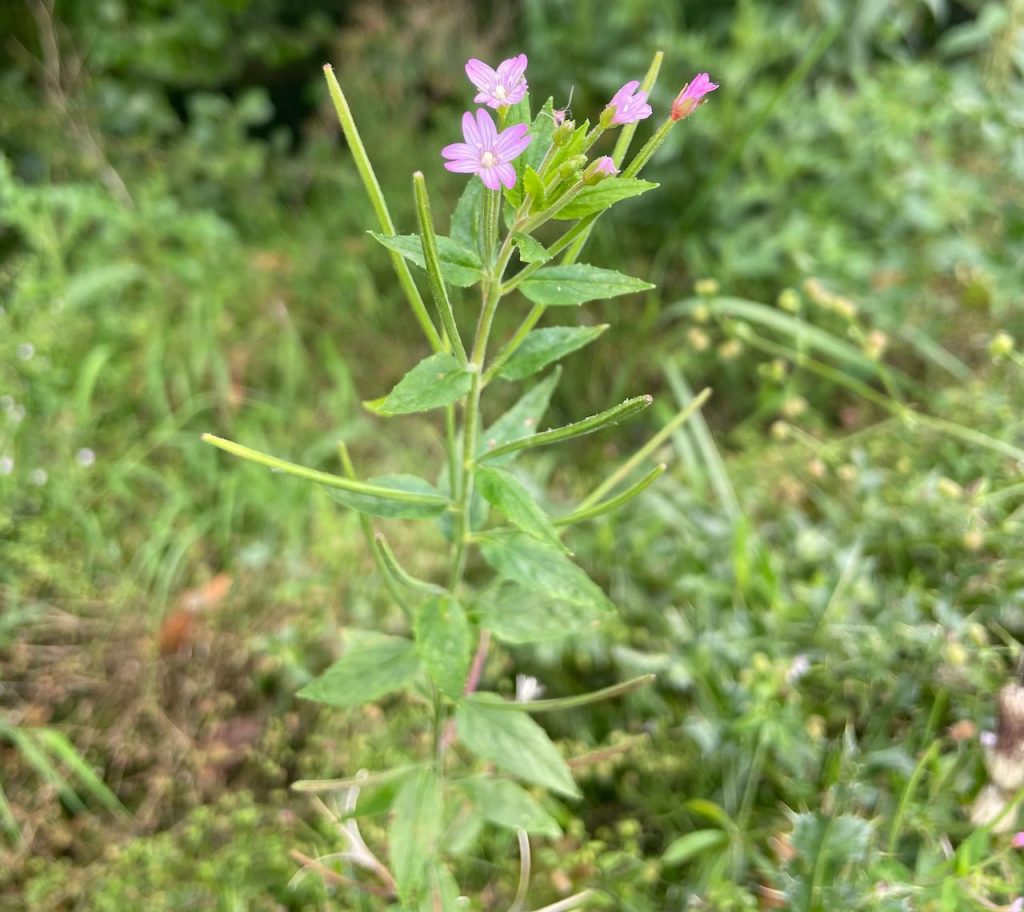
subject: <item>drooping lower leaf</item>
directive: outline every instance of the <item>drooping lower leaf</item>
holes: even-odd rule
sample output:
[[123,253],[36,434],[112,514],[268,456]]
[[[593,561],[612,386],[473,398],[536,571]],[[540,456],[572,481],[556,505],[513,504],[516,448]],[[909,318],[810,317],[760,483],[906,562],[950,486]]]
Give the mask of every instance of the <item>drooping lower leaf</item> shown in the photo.
[[380,488],[403,492],[437,496],[437,503],[411,503],[370,495],[337,489],[329,489],[330,496],[340,503],[361,513],[384,518],[394,518],[415,519],[435,517],[445,511],[448,505],[447,498],[427,481],[416,476],[403,474],[376,477],[365,482]]
[[506,582],[491,593],[481,596],[477,608],[477,617],[481,627],[488,629],[501,641],[512,644],[522,644],[554,641],[598,627],[607,616],[606,610],[593,603],[560,599],[512,583]]
[[563,549],[559,538],[548,517],[533,498],[528,489],[514,475],[504,470],[479,465],[476,471],[477,482],[485,499],[504,514],[512,524],[527,534],[559,550]]
[[540,370],[568,354],[585,346],[600,336],[608,327],[608,323],[596,326],[582,327],[551,327],[534,330],[528,334],[523,342],[500,370],[497,375],[507,380],[520,380]]
[[495,695],[477,694],[463,701],[456,712],[457,731],[462,743],[475,755],[518,777],[570,797],[578,797],[579,793],[568,766],[542,727],[526,714],[508,712],[494,707],[490,702],[499,699]]
[[441,691],[452,699],[457,699],[461,696],[470,666],[470,626],[464,610],[456,600],[448,597],[436,597],[425,601],[417,611],[414,628],[417,651],[431,678]]
[[558,823],[537,801],[532,795],[516,783],[506,780],[478,777],[458,781],[456,787],[470,798],[475,813],[500,826],[515,830],[521,829],[538,835],[557,838],[562,832]]
[[407,779],[396,796],[393,806],[393,816],[389,831],[389,855],[392,869],[404,905],[409,905],[422,894],[428,870],[437,863],[438,844],[443,828],[443,795],[436,771],[432,768],[425,768]]
[[481,541],[481,551],[488,564],[504,579],[514,582],[525,589],[545,596],[551,599],[568,603],[592,610],[599,614],[612,612],[613,606],[598,585],[578,566],[563,553],[519,533],[506,535],[491,532]]
[[390,416],[424,411],[445,406],[454,402],[467,394],[472,384],[472,373],[453,356],[444,352],[438,352],[423,360],[405,375],[388,395],[382,399],[366,404],[374,411],[381,415]]
[[[477,283],[481,276],[481,263],[479,257],[475,251],[462,245],[447,237],[437,236],[437,243],[442,275],[452,286],[469,287]],[[382,245],[414,263],[421,268],[425,268],[421,237],[416,234],[388,236],[371,230],[370,234]]]
[[341,708],[361,705],[404,687],[419,673],[421,666],[413,642],[403,638],[371,634],[355,635],[350,631],[347,652],[322,674],[297,691],[299,697]]
[[513,241],[519,253],[520,260],[524,263],[542,263],[550,260],[553,254],[538,241],[529,235],[518,233],[513,236]]
[[574,306],[588,301],[605,299],[646,290],[655,287],[650,283],[615,271],[583,264],[572,264],[544,267],[522,281],[518,287],[529,300],[545,306]]
[[[535,433],[540,420],[547,408],[560,376],[560,368],[556,367],[550,374],[520,397],[515,404],[481,434],[477,454],[479,456],[511,441]],[[491,465],[503,465],[515,457],[514,453],[491,461]]]

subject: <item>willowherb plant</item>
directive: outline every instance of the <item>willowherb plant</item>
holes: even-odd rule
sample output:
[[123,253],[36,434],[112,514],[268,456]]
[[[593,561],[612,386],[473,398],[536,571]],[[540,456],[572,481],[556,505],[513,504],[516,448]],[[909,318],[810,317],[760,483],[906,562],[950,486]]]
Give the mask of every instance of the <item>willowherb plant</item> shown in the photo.
[[[532,715],[619,696],[647,682],[650,675],[584,695],[538,701],[536,681],[521,677],[514,702],[480,690],[491,639],[518,644],[556,639],[593,626],[614,610],[601,588],[574,562],[561,539],[566,529],[622,506],[652,484],[665,468],[662,464],[634,477],[655,448],[701,404],[699,397],[567,514],[549,516],[510,466],[525,451],[602,430],[648,407],[651,396],[638,396],[578,422],[540,432],[537,427],[560,375],[557,365],[493,422],[483,421],[482,395],[492,383],[525,381],[601,336],[607,326],[536,326],[548,310],[651,289],[646,281],[577,261],[596,219],[614,204],[658,186],[637,176],[677,121],[690,115],[716,85],[701,73],[679,93],[664,123],[634,156],[626,162],[636,123],[652,114],[647,98],[661,65],[659,52],[642,83],[632,80],[615,94],[594,125],[575,123],[549,100],[531,117],[524,54],[504,61],[496,69],[472,59],[465,68],[483,107],[462,116],[463,139],[442,149],[446,169],[479,176],[470,180],[453,215],[448,236],[436,235],[423,173],[412,176],[419,234],[398,235],[344,95],[329,64],[324,73],[346,138],[381,226],[372,236],[389,250],[400,284],[434,352],[408,372],[387,395],[366,405],[380,417],[443,409],[448,453],[436,484],[410,473],[359,480],[344,444],[340,445],[342,476],[299,466],[208,434],[203,439],[234,455],[327,486],[338,501],[359,512],[366,538],[387,588],[409,620],[408,637],[349,631],[343,657],[299,691],[301,697],[347,709],[401,691],[433,708],[431,755],[400,769],[294,784],[299,791],[335,793],[339,829],[348,846],[338,856],[353,874],[347,878],[301,856],[331,878],[396,902],[392,909],[438,912],[458,908],[459,888],[447,861],[466,840],[466,822],[509,828],[517,833],[521,860],[520,884],[510,910],[525,909],[530,867],[529,835],[558,836],[559,824],[517,780],[570,799],[580,797],[569,765]],[[449,548],[447,579],[424,581],[407,572],[370,519],[436,520]],[[387,785],[380,793],[393,795],[385,861],[365,843],[358,826],[360,792]],[[511,336],[491,355],[491,334],[496,310],[514,292],[533,304]],[[479,288],[479,312],[472,342],[464,343],[448,287]],[[469,586],[465,578],[466,563],[475,549],[493,572],[491,582]],[[408,261],[425,271],[438,324],[417,289]],[[611,154],[591,158],[592,147],[609,130],[620,130]],[[584,891],[546,908],[578,909],[590,894]],[[535,233],[550,222],[564,227],[543,244]],[[502,520],[488,520],[492,507]]]

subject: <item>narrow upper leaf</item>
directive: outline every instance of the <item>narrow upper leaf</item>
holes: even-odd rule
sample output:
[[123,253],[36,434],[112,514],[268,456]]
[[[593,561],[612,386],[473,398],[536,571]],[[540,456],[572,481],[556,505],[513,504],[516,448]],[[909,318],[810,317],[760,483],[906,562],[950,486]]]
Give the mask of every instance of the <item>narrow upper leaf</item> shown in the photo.
[[531,142],[520,159],[524,167],[528,166],[535,169],[539,167],[550,147],[554,128],[553,99],[549,98],[538,113],[530,127],[529,132]]
[[425,602],[417,612],[415,623],[416,646],[422,661],[432,679],[441,691],[454,700],[460,698],[469,671],[471,642],[469,622],[464,611],[458,602],[448,597],[435,597]]
[[424,883],[427,869],[436,858],[439,840],[443,830],[443,794],[437,774],[433,768],[424,768],[405,782],[395,798],[389,836],[389,854],[392,868],[404,905],[409,903],[419,894]]
[[481,181],[472,180],[468,181],[452,215],[450,234],[451,240],[462,248],[469,251],[476,251],[480,235],[480,221],[482,213],[484,188]]
[[520,380],[540,370],[570,353],[583,347],[596,339],[608,329],[608,323],[596,326],[586,327],[552,327],[535,330],[529,333],[521,345],[501,368],[498,375],[507,380]]
[[556,820],[544,810],[532,795],[520,786],[508,780],[476,777],[459,781],[455,786],[469,797],[475,812],[497,825],[516,830],[521,829],[531,833],[556,838],[561,835],[561,829]]
[[412,641],[403,638],[378,635],[350,639],[347,652],[321,675],[298,690],[298,696],[337,707],[350,707],[360,705],[402,688],[414,678],[421,668]]
[[558,549],[563,549],[560,540],[548,517],[535,501],[527,488],[513,475],[505,470],[479,466],[476,471],[476,476],[481,492],[485,499],[504,514],[512,524],[529,535]]
[[427,481],[415,476],[403,474],[371,478],[365,483],[381,490],[427,495],[437,498],[436,502],[422,503],[409,503],[385,497],[336,489],[331,489],[329,493],[332,498],[350,508],[364,514],[386,518],[398,518],[413,519],[434,517],[443,512],[448,505],[447,499]]
[[522,282],[518,287],[527,298],[536,303],[548,306],[566,306],[643,291],[655,287],[648,282],[610,270],[583,264],[543,267]]
[[389,416],[424,411],[448,405],[466,395],[472,386],[472,372],[451,355],[441,351],[423,360],[404,376],[384,400],[366,404],[379,414]]
[[632,178],[614,178],[608,178],[593,186],[586,187],[569,203],[557,212],[555,219],[569,220],[580,218],[605,210],[615,203],[641,194],[660,185],[656,183]]
[[[462,287],[470,287],[481,279],[481,262],[475,251],[459,244],[447,237],[439,236],[436,238],[442,275],[450,284]],[[420,237],[415,234],[390,236],[375,232],[369,232],[378,242],[424,269],[425,261]]]
[[462,701],[456,713],[457,732],[464,745],[476,756],[494,763],[500,768],[527,781],[541,785],[568,797],[578,797],[579,793],[566,763],[544,730],[528,714],[508,713],[489,704],[497,697],[479,694]]

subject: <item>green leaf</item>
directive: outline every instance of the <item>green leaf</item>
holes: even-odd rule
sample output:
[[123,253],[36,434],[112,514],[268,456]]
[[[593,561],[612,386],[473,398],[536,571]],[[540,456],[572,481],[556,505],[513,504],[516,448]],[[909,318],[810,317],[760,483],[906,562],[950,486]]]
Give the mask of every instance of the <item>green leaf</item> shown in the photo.
[[321,675],[308,683],[297,692],[299,697],[341,708],[361,705],[404,687],[420,672],[420,664],[413,642],[403,638],[380,635],[361,635],[353,631],[349,636],[345,654]]
[[569,203],[555,214],[555,219],[568,220],[582,218],[595,213],[603,211],[619,201],[639,195],[647,191],[659,187],[657,183],[631,178],[620,178],[610,177],[593,186],[586,187]]
[[373,411],[385,416],[390,416],[425,411],[450,404],[468,394],[472,384],[472,372],[465,367],[453,356],[444,352],[438,352],[423,360],[407,373],[383,400],[367,404]]
[[426,874],[422,897],[419,902],[417,912],[457,912],[460,892],[457,882],[447,867],[438,863],[429,868]]
[[403,904],[407,904],[417,896],[426,879],[428,867],[434,867],[440,838],[443,828],[443,798],[441,785],[433,768],[424,768],[407,780],[397,794],[393,807],[393,816],[389,831],[389,854],[391,865]]
[[563,550],[561,542],[547,515],[537,504],[528,490],[515,476],[504,470],[481,466],[476,469],[476,478],[485,499],[504,514],[512,524],[529,535],[558,549]]
[[513,241],[518,249],[520,258],[523,263],[545,262],[551,258],[551,254],[545,247],[533,238],[528,235],[517,233],[513,237]]
[[551,144],[554,127],[553,104],[553,99],[549,98],[538,113],[530,127],[529,132],[531,142],[522,155],[520,159],[524,167],[528,166],[533,169],[537,169],[544,158]]
[[514,712],[527,712],[532,714],[563,711],[622,696],[653,682],[656,678],[655,673],[647,673],[619,683],[597,690],[566,697],[545,699],[534,699],[498,704],[497,708]]
[[568,354],[585,346],[603,334],[608,329],[608,323],[596,326],[586,327],[571,327],[561,326],[534,330],[528,334],[523,342],[497,374],[504,379],[514,381],[523,379],[540,370]]
[[610,270],[583,264],[543,267],[522,282],[518,287],[529,300],[545,306],[574,306],[588,301],[603,299],[643,291],[654,287],[651,283]]
[[491,534],[484,537],[480,546],[484,559],[501,577],[545,598],[569,603],[592,611],[599,615],[613,612],[613,606],[598,585],[578,566],[562,553],[521,534],[499,535]]
[[504,121],[504,128],[518,124],[531,124],[531,106],[529,93],[527,92],[520,101],[509,107],[506,113]]
[[603,607],[587,602],[573,602],[547,596],[513,583],[507,582],[494,592],[481,597],[476,615],[481,626],[490,630],[496,638],[510,644],[523,644],[554,641],[597,627],[608,614]]
[[[529,390],[506,412],[484,431],[480,438],[477,454],[478,458],[484,454],[515,439],[520,439],[535,433],[540,420],[547,408],[552,394],[560,377],[560,368],[555,368],[547,377]],[[516,457],[515,452],[505,456],[494,459],[491,465],[504,465]]]
[[511,713],[495,708],[490,702],[499,699],[493,695],[477,694],[463,701],[456,711],[456,721],[458,734],[466,748],[475,755],[518,777],[570,797],[578,797],[579,793],[567,765],[544,730],[527,714]]
[[431,678],[441,691],[455,701],[461,697],[470,666],[471,636],[469,622],[460,604],[450,597],[435,597],[424,602],[417,612],[414,627],[417,651]]
[[440,499],[434,503],[409,503],[384,497],[331,488],[328,493],[336,501],[361,513],[384,518],[394,518],[415,519],[435,517],[446,510],[448,503],[441,493],[428,482],[418,477],[405,474],[397,474],[370,479],[365,483],[377,488],[402,492],[435,496]]
[[450,234],[451,240],[463,248],[470,251],[476,251],[480,236],[480,221],[483,205],[483,194],[484,188],[482,182],[478,180],[469,180],[457,204],[451,220]]
[[525,193],[533,195],[530,210],[532,212],[537,212],[543,210],[545,203],[545,186],[542,179],[532,167],[526,166],[523,175],[523,186]]
[[521,830],[556,839],[562,832],[556,820],[544,810],[532,795],[514,782],[489,778],[470,778],[456,783],[456,787],[467,795],[477,813],[493,823],[514,830]]
[[[475,251],[460,244],[447,237],[439,236],[436,238],[442,275],[448,283],[461,287],[469,287],[477,283],[481,276],[481,261]],[[390,236],[371,231],[370,233],[380,244],[425,269],[425,263],[420,236],[415,234]]]
[[499,460],[508,454],[534,447],[548,445],[595,432],[625,419],[648,407],[653,401],[653,397],[646,395],[626,400],[618,405],[597,414],[573,423],[513,440],[489,450],[478,457],[478,462],[489,460]]
[[680,865],[699,855],[712,849],[724,846],[728,841],[728,835],[721,830],[713,829],[708,829],[691,832],[673,841],[666,849],[662,857],[662,863],[668,866]]

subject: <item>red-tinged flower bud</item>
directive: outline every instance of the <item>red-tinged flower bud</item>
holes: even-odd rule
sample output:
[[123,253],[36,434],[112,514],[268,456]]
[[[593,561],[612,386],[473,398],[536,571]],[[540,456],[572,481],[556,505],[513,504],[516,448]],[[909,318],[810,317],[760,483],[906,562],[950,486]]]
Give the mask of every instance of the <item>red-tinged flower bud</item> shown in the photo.
[[671,120],[676,121],[688,117],[699,106],[706,95],[718,88],[718,84],[713,83],[707,73],[700,73],[683,88],[673,103],[671,110]]

